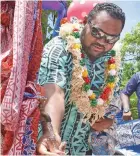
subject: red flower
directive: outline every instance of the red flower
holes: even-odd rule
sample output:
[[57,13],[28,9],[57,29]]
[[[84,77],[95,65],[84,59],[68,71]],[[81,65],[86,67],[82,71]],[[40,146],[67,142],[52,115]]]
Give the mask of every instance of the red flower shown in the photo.
[[80,20],[79,23],[82,24],[83,24],[83,21]]
[[91,82],[89,77],[84,77],[86,78],[83,78],[86,84],[89,84]]
[[84,58],[85,57],[83,53],[81,53],[81,58]]
[[67,23],[68,21],[66,17],[64,18],[62,18],[60,22],[61,25]]
[[84,25],[87,23],[87,16],[85,16],[83,21]]
[[109,95],[111,91],[111,88],[107,87],[106,87],[103,92],[105,94]]
[[114,58],[110,58],[108,61],[109,64],[111,64],[115,63],[115,59]]
[[101,98],[105,101],[109,100],[108,99],[108,95],[104,93],[102,93],[100,97]]
[[74,27],[73,32],[77,32],[78,30],[79,29],[75,28]]

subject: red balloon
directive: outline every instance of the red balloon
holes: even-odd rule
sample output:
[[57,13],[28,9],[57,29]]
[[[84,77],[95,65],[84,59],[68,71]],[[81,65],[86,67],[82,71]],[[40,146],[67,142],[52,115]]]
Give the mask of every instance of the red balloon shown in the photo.
[[73,1],[70,5],[67,12],[67,17],[68,21],[70,21],[72,17],[77,17],[78,19],[83,21],[86,15],[87,16],[88,14],[94,7],[97,3],[101,3],[105,1],[101,0],[99,1],[93,0],[82,0],[76,1],[78,0],[73,0]]

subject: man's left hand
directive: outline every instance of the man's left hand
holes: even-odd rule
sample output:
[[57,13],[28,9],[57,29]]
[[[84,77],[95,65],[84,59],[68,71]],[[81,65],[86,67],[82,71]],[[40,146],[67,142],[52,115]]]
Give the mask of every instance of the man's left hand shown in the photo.
[[125,113],[124,111],[123,116],[123,120],[128,121],[128,120],[132,120],[132,115],[130,110],[129,112]]
[[95,122],[96,123],[92,125],[93,130],[100,132],[106,129],[107,129],[112,126],[113,123],[113,119],[107,118],[103,118],[99,120]]

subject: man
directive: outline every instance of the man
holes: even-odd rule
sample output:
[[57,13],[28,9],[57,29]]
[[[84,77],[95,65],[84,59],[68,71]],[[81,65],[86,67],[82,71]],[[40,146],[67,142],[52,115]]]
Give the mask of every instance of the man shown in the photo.
[[[46,45],[45,44],[39,75],[39,84],[44,86],[46,90],[46,97],[48,100],[43,109],[42,114],[48,114],[52,121],[52,125],[58,140],[67,141],[66,152],[70,155],[80,155],[91,154],[88,139],[90,135],[91,129],[95,130],[97,132],[101,132],[105,129],[107,129],[113,124],[113,120],[106,117],[99,120],[94,124],[90,126],[89,122],[82,122],[83,116],[78,110],[74,103],[69,102],[69,100],[71,89],[71,85],[70,85],[72,78],[74,62],[73,63],[74,58],[71,53],[68,53],[66,49],[66,43],[60,36],[53,39]],[[83,29],[81,36],[82,49],[86,55],[85,60],[86,61],[85,65],[88,70],[89,76],[91,81],[90,82],[92,86],[92,90],[96,92],[100,90],[99,89],[104,83],[104,78],[105,68],[104,64],[111,56],[110,51],[113,47],[115,43],[119,40],[120,34],[124,26],[125,20],[125,15],[119,7],[114,4],[110,3],[104,3],[100,4],[97,4],[93,10],[92,9],[87,18],[87,23]],[[41,154],[45,154],[48,152],[42,149],[46,149],[51,151],[49,152],[57,153],[61,152],[60,147],[55,152],[54,148],[50,147],[50,142],[47,138],[48,135],[44,127],[44,134],[41,138],[38,145],[37,149]],[[87,108],[83,108],[83,112],[84,110]]]
[[140,119],[140,72],[138,72],[134,74],[129,81],[126,86],[123,90],[121,94],[121,96],[123,107],[123,116],[124,120],[130,120],[131,118],[130,103],[130,97],[135,91],[138,98],[138,105],[137,103],[138,111],[138,116]]

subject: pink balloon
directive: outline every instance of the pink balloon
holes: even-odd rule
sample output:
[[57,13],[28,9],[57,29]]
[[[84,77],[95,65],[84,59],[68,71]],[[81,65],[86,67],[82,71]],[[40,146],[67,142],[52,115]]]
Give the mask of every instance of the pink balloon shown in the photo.
[[80,20],[81,20],[83,21],[85,16],[88,15],[89,12],[94,8],[97,3],[101,3],[105,1],[101,0],[99,1],[91,0],[78,0],[80,1],[76,0],[73,0],[73,1],[70,5],[67,12],[67,18],[69,22],[71,18],[71,17],[75,16],[76,17]]

